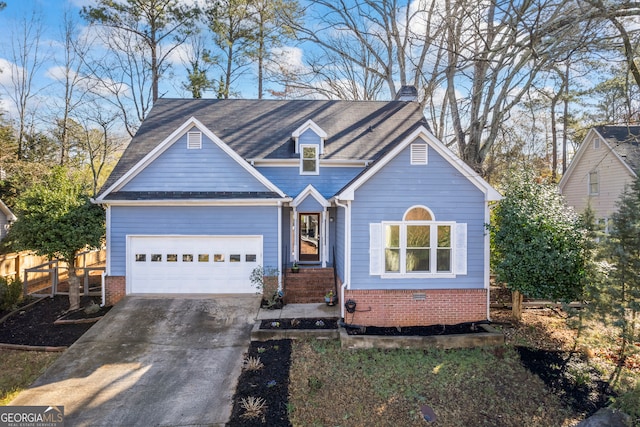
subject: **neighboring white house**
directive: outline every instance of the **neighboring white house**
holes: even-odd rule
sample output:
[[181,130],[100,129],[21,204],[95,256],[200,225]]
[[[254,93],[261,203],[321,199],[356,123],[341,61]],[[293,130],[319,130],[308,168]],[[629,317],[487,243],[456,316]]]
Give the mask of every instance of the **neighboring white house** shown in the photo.
[[5,204],[0,199],[0,241],[5,237],[12,222],[14,222],[17,218]]
[[583,212],[589,204],[593,210],[596,218],[606,225],[611,216],[616,210],[616,204],[626,185],[630,184],[635,178],[640,167],[640,126],[600,126],[590,130],[581,145],[559,184],[559,189],[569,205],[575,208],[579,212]]

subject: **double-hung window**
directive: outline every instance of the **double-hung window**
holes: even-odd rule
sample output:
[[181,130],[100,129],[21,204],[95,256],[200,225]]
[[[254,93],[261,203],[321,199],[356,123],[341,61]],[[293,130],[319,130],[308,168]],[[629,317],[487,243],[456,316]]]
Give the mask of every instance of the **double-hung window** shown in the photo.
[[319,172],[319,162],[318,149],[318,145],[309,145],[301,144],[300,147],[301,164],[300,165],[300,175],[317,175]]
[[452,257],[453,248],[452,233],[455,223],[439,222],[407,221],[403,222],[383,222],[384,256],[384,275],[390,274],[411,275],[444,274],[453,272]]
[[466,251],[467,227],[465,223],[459,223],[448,221],[434,221],[431,212],[419,207],[408,210],[402,221],[386,221],[370,224],[370,275],[379,275],[384,278],[439,278],[454,277],[459,274],[466,274]]

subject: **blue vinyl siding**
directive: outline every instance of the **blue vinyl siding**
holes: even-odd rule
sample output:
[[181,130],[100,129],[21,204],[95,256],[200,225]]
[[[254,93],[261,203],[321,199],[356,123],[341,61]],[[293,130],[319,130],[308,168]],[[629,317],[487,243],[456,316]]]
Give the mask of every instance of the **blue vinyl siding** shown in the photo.
[[201,149],[187,149],[186,134],[185,134],[129,182],[124,186],[123,191],[220,191],[237,192],[252,191],[268,191],[266,187],[227,154],[203,134]]
[[320,171],[319,175],[300,175],[298,166],[293,167],[257,167],[258,171],[289,196],[294,198],[307,187],[311,183],[324,197],[328,199],[334,195],[340,190],[362,171],[362,168],[354,167],[320,167]]
[[309,195],[297,206],[297,211],[302,213],[323,212],[324,208],[313,196]]
[[[352,264],[351,287],[355,289],[432,289],[455,288],[482,288],[484,284],[484,237],[485,233],[484,220],[485,206],[483,193],[435,151],[429,147],[428,165],[410,165],[410,148],[408,147],[356,191],[352,207]],[[423,205],[431,209],[437,221],[453,221],[467,224],[467,274],[447,279],[383,279],[369,274],[369,224],[384,221],[401,221],[406,210],[415,205]]]
[[298,144],[314,144],[320,146],[321,142],[321,138],[312,130],[310,129],[306,129],[298,138]]
[[162,207],[135,207],[113,206],[111,210],[111,238],[109,251],[111,258],[111,276],[124,276],[126,272],[126,235],[263,235],[263,261],[266,266],[277,266],[279,248],[277,246],[277,206],[223,207],[186,206]]

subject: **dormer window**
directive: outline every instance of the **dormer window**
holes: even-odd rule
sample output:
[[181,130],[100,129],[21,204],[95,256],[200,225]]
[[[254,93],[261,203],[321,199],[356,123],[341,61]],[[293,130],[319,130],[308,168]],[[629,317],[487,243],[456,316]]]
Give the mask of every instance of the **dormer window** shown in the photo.
[[300,175],[315,175],[319,174],[318,155],[318,145],[308,145],[300,144]]

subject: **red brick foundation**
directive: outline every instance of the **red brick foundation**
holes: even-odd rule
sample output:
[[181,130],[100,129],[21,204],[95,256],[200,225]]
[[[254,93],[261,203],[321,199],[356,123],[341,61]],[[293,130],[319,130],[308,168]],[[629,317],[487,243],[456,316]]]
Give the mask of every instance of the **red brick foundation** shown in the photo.
[[109,306],[113,306],[122,299],[123,299],[126,294],[126,276],[105,276],[105,305]]
[[345,311],[345,322],[367,326],[425,326],[437,324],[454,324],[484,320],[487,320],[487,289],[472,289],[444,290],[345,290],[343,303],[351,299],[356,302],[356,312],[352,314]]

